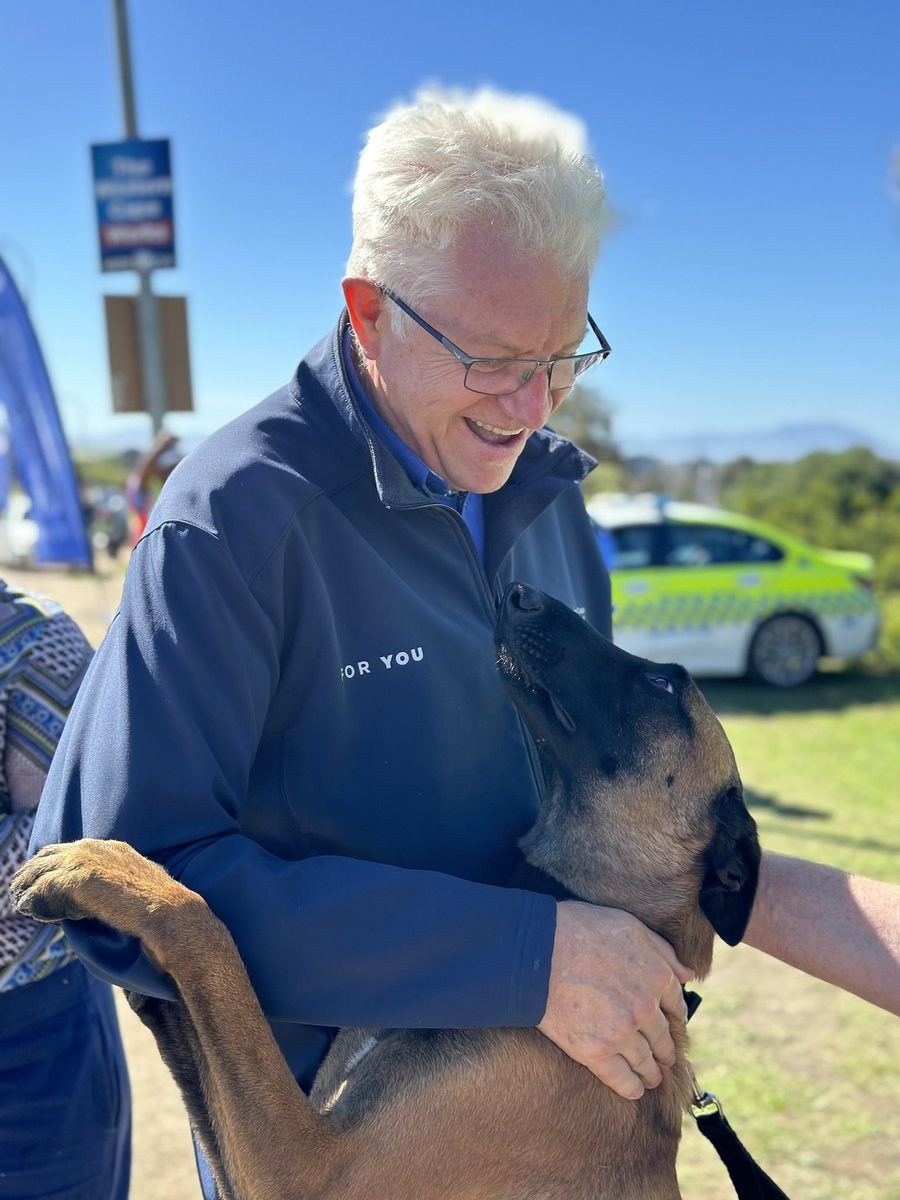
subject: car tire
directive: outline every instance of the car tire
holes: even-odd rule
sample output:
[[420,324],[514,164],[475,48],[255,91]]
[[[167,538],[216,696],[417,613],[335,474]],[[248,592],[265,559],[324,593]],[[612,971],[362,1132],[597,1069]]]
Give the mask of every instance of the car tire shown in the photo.
[[824,651],[821,635],[811,620],[797,613],[783,613],[770,618],[762,624],[755,634],[749,650],[747,672],[750,678],[774,687],[789,688],[802,685],[814,676],[818,662]]

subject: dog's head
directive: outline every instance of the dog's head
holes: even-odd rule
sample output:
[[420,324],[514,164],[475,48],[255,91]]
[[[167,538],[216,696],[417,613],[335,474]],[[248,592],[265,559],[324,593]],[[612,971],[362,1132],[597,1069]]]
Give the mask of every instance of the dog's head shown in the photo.
[[521,843],[527,858],[583,899],[627,909],[669,938],[698,976],[708,970],[712,952],[711,926],[732,946],[743,936],[756,890],[760,854],[755,824],[744,804],[740,778],[724,731],[685,669],[637,658],[614,646],[567,606],[524,584],[513,584],[506,591],[497,626],[498,665],[539,751],[547,789],[537,822]]

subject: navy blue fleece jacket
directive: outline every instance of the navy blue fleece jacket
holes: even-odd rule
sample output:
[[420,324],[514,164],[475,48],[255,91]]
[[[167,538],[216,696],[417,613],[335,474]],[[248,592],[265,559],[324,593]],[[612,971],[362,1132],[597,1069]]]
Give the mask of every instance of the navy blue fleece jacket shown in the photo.
[[[291,383],[205,441],[173,474],[130,561],[120,608],[80,690],[44,791],[32,846],[90,836],[128,840],[205,898],[231,931],[274,1031],[298,1079],[307,1085],[336,1027],[465,1027],[534,1025],[544,1014],[555,918],[551,897],[503,886],[518,863],[517,841],[536,815],[542,787],[534,750],[496,671],[493,631],[498,600],[510,580],[528,581],[567,602],[609,635],[609,584],[577,486],[593,461],[549,430],[532,435],[507,485],[484,499],[484,564],[459,513],[424,497],[361,419],[339,350],[346,317],[303,361]],[[79,954],[98,974],[147,994],[171,995],[171,983],[154,972],[135,942],[95,924],[73,923],[67,930]]]

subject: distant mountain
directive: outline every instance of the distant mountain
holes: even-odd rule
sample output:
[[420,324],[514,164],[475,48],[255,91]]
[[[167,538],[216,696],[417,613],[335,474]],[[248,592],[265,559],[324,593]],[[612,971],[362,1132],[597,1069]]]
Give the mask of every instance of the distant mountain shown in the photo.
[[675,434],[671,436],[626,437],[619,439],[619,446],[626,457],[654,458],[666,462],[677,463],[695,461],[702,458],[714,463],[725,463],[741,457],[747,457],[760,462],[791,462],[815,451],[840,453],[855,446],[866,446],[881,458],[900,461],[900,445],[891,439],[835,423],[787,424],[768,430],[755,430],[736,433],[715,430]]

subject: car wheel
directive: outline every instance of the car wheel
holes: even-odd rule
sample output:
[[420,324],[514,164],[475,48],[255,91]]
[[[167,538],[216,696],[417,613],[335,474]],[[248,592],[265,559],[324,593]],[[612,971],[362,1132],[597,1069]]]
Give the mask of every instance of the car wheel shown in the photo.
[[769,619],[760,627],[753,638],[748,657],[748,674],[754,679],[772,686],[785,688],[798,686],[808,681],[815,673],[818,661],[823,652],[823,645],[818,631],[811,621],[797,614],[780,614]]

